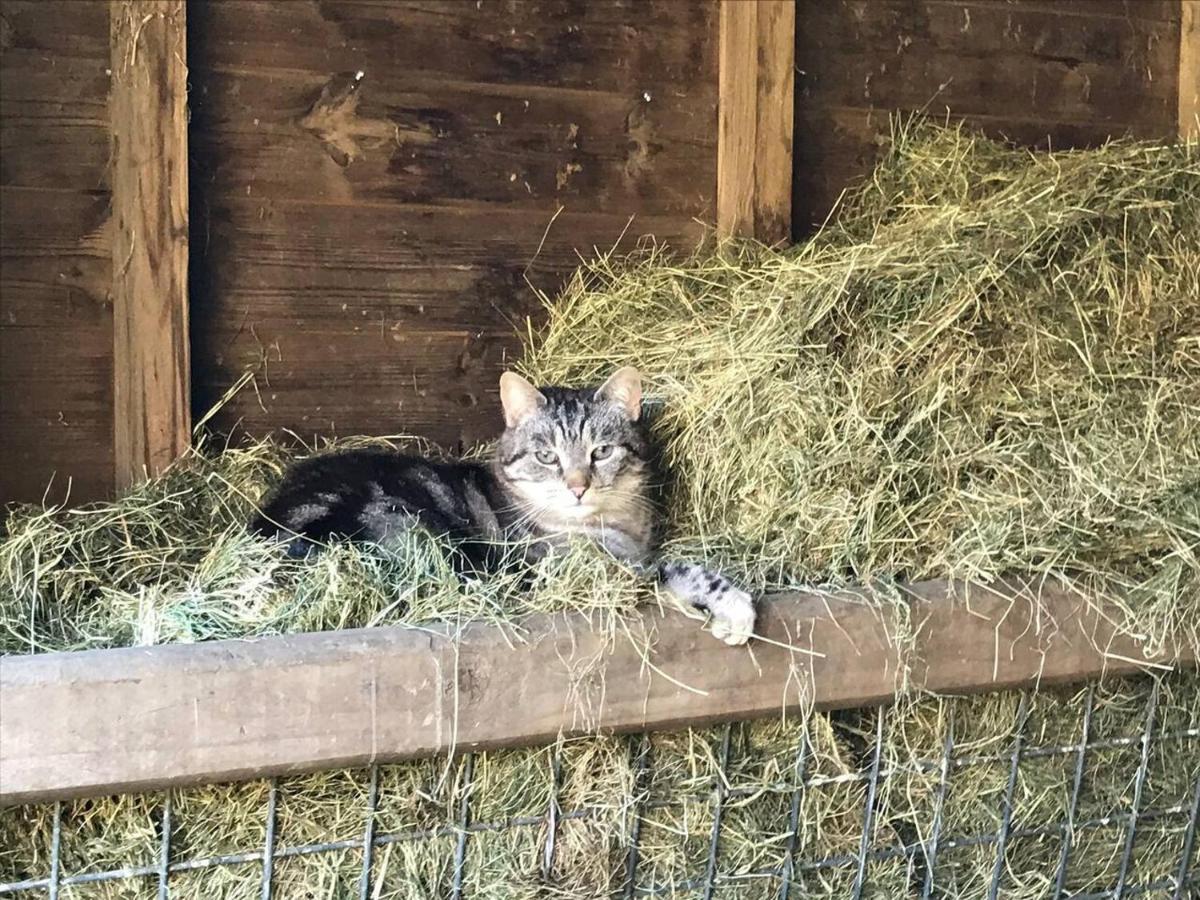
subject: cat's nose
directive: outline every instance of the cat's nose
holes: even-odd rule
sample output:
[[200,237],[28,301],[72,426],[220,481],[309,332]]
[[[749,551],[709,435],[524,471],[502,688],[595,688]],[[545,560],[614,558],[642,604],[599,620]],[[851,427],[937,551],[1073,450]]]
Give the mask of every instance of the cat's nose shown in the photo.
[[580,501],[588,489],[589,485],[589,480],[586,472],[578,471],[569,471],[565,480],[568,490]]

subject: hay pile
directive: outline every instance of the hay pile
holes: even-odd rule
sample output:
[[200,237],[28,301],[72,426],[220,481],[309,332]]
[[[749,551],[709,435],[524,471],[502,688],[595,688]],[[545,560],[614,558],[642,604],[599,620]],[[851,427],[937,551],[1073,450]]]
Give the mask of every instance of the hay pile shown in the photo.
[[[203,443],[180,465],[113,502],[66,510],[25,507],[11,509],[0,553],[0,654],[211,640],[408,622],[506,620],[529,610],[589,609],[618,615],[643,599],[634,576],[582,549],[543,567],[531,585],[522,584],[518,572],[468,584],[455,577],[447,545],[435,536],[414,532],[388,553],[349,545],[333,546],[314,563],[287,559],[277,547],[247,534],[245,527],[257,501],[297,453],[269,439],[211,454]],[[408,446],[418,441],[378,439],[338,440],[314,452],[364,445]]]
[[628,361],[642,368],[664,408],[657,428],[680,486],[671,508],[678,552],[722,559],[762,585],[890,578],[988,578],[1017,569],[1084,578],[1092,591],[1129,590],[1138,627],[1194,629],[1200,593],[1200,160],[1196,147],[1125,144],[1090,152],[1035,155],[1005,149],[968,131],[915,126],[900,134],[871,181],[817,238],[782,254],[751,248],[674,263],[655,252],[633,267],[603,259],[582,270],[549,309],[550,327],[534,344],[524,367],[535,379],[578,381]]
[[[1037,156],[1006,149],[964,131],[913,125],[901,129],[876,175],[818,237],[786,252],[727,247],[679,262],[652,248],[631,262],[603,258],[581,270],[554,304],[523,365],[533,378],[577,382],[631,361],[649,377],[657,430],[675,477],[671,551],[718,561],[760,587],[886,578],[989,577],[1012,569],[1064,576],[1123,606],[1125,627],[1157,642],[1170,634],[1200,646],[1200,157],[1195,148],[1118,144],[1091,152]],[[584,552],[546,563],[529,593],[507,578],[459,584],[437,539],[419,535],[387,555],[343,546],[314,564],[296,563],[243,533],[241,524],[288,454],[267,442],[217,453],[202,448],[184,465],[117,502],[75,510],[13,509],[0,550],[0,653],[20,653],[431,620],[507,619],[530,609],[594,608],[601,628],[645,594],[628,574]],[[473,832],[465,845],[466,897],[596,896],[621,883],[636,830],[639,886],[685,884],[706,874],[716,784],[725,785],[718,896],[777,896],[801,744],[818,783],[800,793],[795,896],[845,897],[855,866],[809,869],[799,862],[858,852],[872,716],[812,715],[805,721],[734,727],[726,759],[723,730],[657,735],[642,779],[627,740],[592,738],[542,750],[480,755],[473,762],[470,820],[485,823],[528,817],[533,825]],[[884,771],[871,846],[911,844],[929,836],[948,722],[959,754],[987,758],[955,767],[944,801],[947,835],[995,832],[1017,723],[1015,695],[906,703],[886,715]],[[377,897],[444,896],[453,867],[466,764],[426,763],[382,769],[377,833],[433,829],[434,837],[390,842],[376,851]],[[1200,762],[1200,702],[1194,677],[1164,681],[1143,806],[1176,810],[1138,829],[1134,880],[1154,880],[1174,873]],[[64,873],[154,862],[156,797],[71,804],[64,821]],[[181,792],[174,800],[173,858],[256,850],[262,845],[266,787],[255,785]],[[342,771],[280,782],[279,847],[362,836],[367,776]],[[1013,795],[1021,829],[1060,822],[1068,802],[1075,756],[1067,749],[1025,763]],[[275,896],[355,896],[361,851],[351,848],[279,861]],[[1128,810],[1141,749],[1119,741],[1089,761],[1079,819]],[[0,881],[42,876],[47,870],[48,810],[29,808],[0,814]],[[1041,897],[1052,882],[1060,844],[1056,836],[1023,837],[1008,848],[1004,896]],[[1113,886],[1124,840],[1119,826],[1081,830],[1067,887],[1085,891]],[[937,862],[940,896],[979,897],[993,874],[994,844],[950,848]],[[1030,746],[1069,747],[1081,732],[1079,696],[1038,694],[1024,733]],[[174,897],[257,896],[255,864],[172,875]],[[1092,735],[1136,736],[1144,725],[1145,681],[1108,686]],[[921,866],[896,855],[869,866],[867,896],[894,897],[921,881]],[[561,821],[551,873],[540,872],[549,798],[586,815]],[[144,896],[145,880],[65,888],[69,896]]]

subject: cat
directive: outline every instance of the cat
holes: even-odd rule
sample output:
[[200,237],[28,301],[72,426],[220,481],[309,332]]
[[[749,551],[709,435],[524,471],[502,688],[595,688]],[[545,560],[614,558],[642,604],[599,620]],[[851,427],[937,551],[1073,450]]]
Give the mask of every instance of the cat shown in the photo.
[[598,388],[536,387],[515,372],[505,372],[499,381],[505,428],[488,460],[441,461],[379,449],[349,450],[310,458],[294,465],[251,523],[253,532],[283,542],[291,555],[304,556],[332,540],[351,540],[386,545],[392,537],[416,526],[452,539],[470,568],[492,572],[506,556],[505,547],[521,542],[533,559],[555,551],[582,536],[640,573],[652,572],[662,587],[681,601],[710,614],[713,634],[732,646],[745,643],[753,633],[756,612],[753,598],[724,576],[690,562],[654,562],[661,523],[654,494],[657,468],[642,411],[641,376],[634,367],[623,367]]

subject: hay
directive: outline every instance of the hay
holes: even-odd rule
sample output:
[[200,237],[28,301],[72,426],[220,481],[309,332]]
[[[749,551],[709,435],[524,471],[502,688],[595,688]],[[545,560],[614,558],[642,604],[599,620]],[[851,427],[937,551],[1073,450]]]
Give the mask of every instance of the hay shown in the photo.
[[[720,561],[760,588],[881,579],[986,578],[1014,569],[1069,579],[1123,608],[1123,628],[1147,636],[1150,649],[1169,636],[1200,645],[1200,160],[1195,148],[1116,144],[1095,151],[1038,156],[1003,148],[964,130],[903,125],[875,176],[816,239],[785,252],[733,245],[680,261],[651,246],[635,260],[600,259],[583,268],[554,303],[523,364],[533,378],[577,382],[629,361],[647,373],[657,432],[673,472],[671,552]],[[877,720],[867,711],[652,736],[644,756],[639,739],[586,738],[532,750],[380,768],[376,833],[396,837],[375,849],[375,897],[448,896],[466,807],[464,887],[470,897],[597,897],[622,884],[636,833],[636,885],[686,897],[702,894],[718,802],[723,823],[715,857],[720,897],[774,897],[790,864],[794,897],[846,897],[854,880]],[[11,509],[0,549],[0,653],[187,641],[415,621],[508,621],[528,610],[589,609],[598,628],[614,629],[645,590],[618,568],[583,551],[544,563],[528,592],[510,577],[460,584],[436,538],[419,535],[389,553],[339,546],[313,565],[289,560],[241,530],[250,509],[293,451],[265,442],[219,451],[203,445],[174,470],[115,502],[76,509]],[[1019,721],[1017,694],[909,701],[886,712],[866,896],[895,897],[924,879],[925,856],[898,852],[928,838],[940,811],[943,843],[934,867],[939,897],[980,897],[992,879],[1000,821]],[[1003,855],[1004,897],[1045,896],[1056,875],[1082,724],[1082,691],[1033,693],[1022,738],[1030,749],[1012,789],[1015,835]],[[1111,822],[1074,830],[1068,890],[1111,888],[1122,860],[1122,822],[1139,769],[1148,680],[1100,687],[1076,823]],[[1165,813],[1140,826],[1129,871],[1134,884],[1175,874],[1200,761],[1200,693],[1195,675],[1163,679],[1141,806]],[[128,797],[66,804],[63,816],[63,875],[156,862],[160,797]],[[262,849],[268,786],[253,783],[174,792],[173,861]],[[362,838],[369,773],[335,772],[279,780],[276,845],[283,853],[314,841]],[[361,847],[280,858],[275,897],[356,896]],[[0,882],[42,877],[49,871],[50,809],[0,810]],[[245,862],[172,874],[172,897],[257,897],[259,865]],[[154,885],[144,878],[63,887],[63,897],[150,896]],[[542,872],[549,803],[562,809],[550,871]],[[955,761],[942,787],[942,755],[952,734]]]
[[[580,609],[617,618],[642,599],[636,578],[583,548],[541,566],[531,584],[523,584],[518,572],[464,583],[454,575],[450,549],[437,537],[415,531],[388,551],[345,545],[332,546],[314,563],[286,559],[278,548],[251,535],[244,529],[255,503],[296,452],[268,440],[210,455],[203,443],[164,476],[146,483],[116,501],[74,509],[13,508],[0,549],[0,652],[9,654],[208,640],[414,622],[510,621],[522,612]],[[342,440],[312,450],[318,452],[365,444],[408,446],[413,439]]]

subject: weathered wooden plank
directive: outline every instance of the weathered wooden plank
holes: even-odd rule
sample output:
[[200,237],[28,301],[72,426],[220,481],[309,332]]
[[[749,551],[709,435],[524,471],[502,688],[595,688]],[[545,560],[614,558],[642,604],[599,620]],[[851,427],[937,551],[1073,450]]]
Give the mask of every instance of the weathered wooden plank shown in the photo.
[[186,10],[183,0],[156,0],[152,3],[113,0],[111,8],[112,122],[114,357],[114,450],[116,486],[124,488],[165,467],[186,449],[190,442],[190,374],[187,295],[188,273],[188,200]]
[[580,3],[575,0],[545,0],[534,5],[486,0],[480,3],[443,0],[412,2],[277,2],[273,0],[229,0],[194,4],[189,25],[197,53],[196,68],[226,65],[315,73],[364,70],[373,84],[403,84],[413,79],[538,86],[615,92],[630,97],[673,87],[687,92],[704,82],[712,83],[715,72],[715,5],[709,2],[683,3],[672,0],[620,0],[602,3]]
[[515,351],[526,317],[541,313],[534,287],[551,292],[591,249],[631,251],[646,232],[684,253],[694,247],[701,233],[698,224],[671,217],[601,215],[500,208],[490,211],[402,206],[384,211],[341,204],[327,205],[230,197],[207,209],[206,247],[197,247],[207,301],[193,319],[194,349],[204,365],[196,367],[197,396],[206,408],[247,370],[263,369],[269,382],[230,401],[214,421],[220,430],[239,425],[251,433],[287,429],[308,437],[335,424],[338,434],[416,432],[449,446],[492,437],[500,421],[495,405],[498,376]]
[[[477,623],[461,628],[387,628],[191,645],[0,658],[0,802],[13,803],[256,777],[320,768],[360,765],[483,748],[534,745],[567,734],[671,728],[820,708],[858,707],[890,701],[901,690],[965,693],[1036,683],[1049,684],[1133,671],[1146,661],[1195,663],[1190,649],[1148,656],[1138,640],[1114,633],[1110,618],[1079,595],[1053,585],[1009,581],[986,587],[943,582],[918,584],[892,605],[859,593],[782,595],[765,602],[754,652],[727,648],[679,613],[642,608],[627,629],[596,629],[596,618],[574,614],[529,616],[515,629]],[[915,630],[911,647],[895,636]]]
[[107,97],[109,82],[106,59],[56,57],[51,66],[43,52],[5,49],[3,60],[4,78],[0,80],[0,185],[93,191],[107,188],[109,148]]
[[720,39],[718,63],[719,99],[717,177],[717,228],[721,235],[753,236],[755,229],[755,154],[757,119],[757,52],[758,48],[757,3],[721,2],[720,7]]
[[[1061,15],[1094,19],[1099,17],[1115,19],[1125,22],[1144,20],[1175,22],[1179,13],[1174,0],[926,0],[929,2],[955,6],[992,7],[1011,12],[1039,10]],[[872,3],[877,0],[865,0]]]
[[[194,152],[207,193],[352,204],[502,206],[544,209],[557,202],[576,212],[710,215],[715,181],[715,139],[708,116],[716,99],[713,86],[703,82],[678,95],[652,84],[639,94],[420,80],[408,76],[385,82],[367,73],[360,82],[345,74],[274,72],[253,69],[209,69],[196,78],[204,87],[193,104]],[[339,103],[319,97],[333,88]]]
[[842,106],[923,109],[1019,118],[1034,114],[1046,120],[1129,124],[1166,122],[1173,117],[1174,80],[1165,76],[1175,68],[1174,24],[1102,18],[1070,17],[1038,9],[882,1],[860,9],[841,3],[802,4],[804,27],[798,37],[797,64],[801,72],[796,89],[807,100]]
[[[347,321],[362,323],[339,333],[323,333],[315,329],[289,329],[281,323],[271,323],[242,338],[229,335],[229,348],[216,360],[199,386],[205,400],[215,399],[246,370],[257,372],[257,390],[246,389],[226,405],[215,419],[216,428],[259,433],[266,431],[290,432],[307,441],[323,436],[362,434],[391,435],[416,433],[452,450],[495,436],[501,428],[497,388],[499,378],[518,346],[513,332],[487,333],[464,331],[441,333],[390,327],[348,311]],[[208,335],[218,345],[221,335]]]
[[20,59],[25,52],[38,59],[42,68],[52,68],[70,57],[88,58],[106,63],[109,57],[109,12],[107,3],[102,0],[83,2],[76,0],[4,0],[0,13],[0,31],[2,35],[5,64],[33,73],[34,68]]
[[1181,139],[1200,139],[1200,3],[1195,0],[1180,0],[1180,23],[1178,73],[1178,134]]
[[107,3],[78,3],[71,0],[5,0],[0,6],[0,460],[0,501],[40,501],[52,479],[51,500],[61,500],[70,480],[74,499],[93,499],[108,493],[112,484],[111,314],[108,305],[110,274],[108,95],[109,20]]
[[1117,133],[1159,139],[1175,134],[1178,7],[1149,2],[1044,3],[1027,0],[876,0],[872,2],[799,0],[796,39],[796,135],[793,196],[795,233],[803,236],[824,219],[842,190],[871,171],[890,112],[919,110],[962,118],[991,134],[1030,146],[1062,148],[1092,146]]
[[753,237],[771,244],[790,236],[793,122],[793,61],[795,49],[795,3],[790,0],[764,0],[752,4],[725,0],[720,3],[719,110],[717,170],[717,233]]
[[[111,266],[109,245],[104,234],[78,235],[79,229],[89,227],[89,215],[107,220],[107,199],[75,194],[0,188],[5,224],[0,229],[0,454],[0,501],[60,502],[68,496],[75,502],[103,498],[112,488],[112,349],[111,308],[108,300]],[[19,236],[9,233],[25,222],[31,223]]]
[[794,0],[757,4],[758,31],[756,121],[756,147],[754,173],[755,237],[769,243],[789,241],[791,232],[791,191],[793,143],[795,22],[796,6]]

